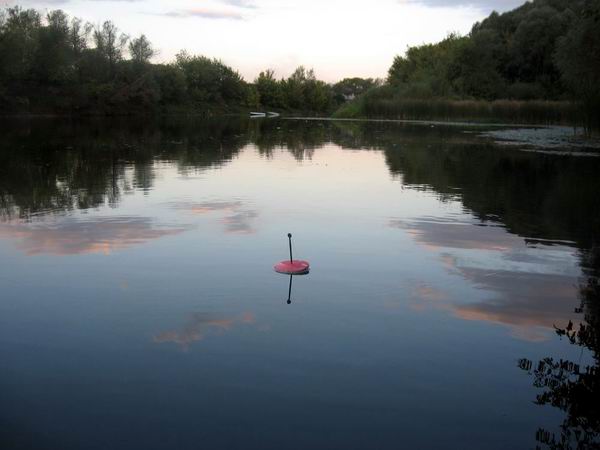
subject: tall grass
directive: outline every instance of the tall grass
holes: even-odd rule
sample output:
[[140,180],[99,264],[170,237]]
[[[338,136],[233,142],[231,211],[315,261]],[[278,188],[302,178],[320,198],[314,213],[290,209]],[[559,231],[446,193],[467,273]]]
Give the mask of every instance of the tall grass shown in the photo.
[[379,118],[409,120],[435,120],[450,121],[454,120],[478,122],[493,122],[552,125],[550,124],[573,125],[581,124],[581,115],[577,104],[568,101],[520,100],[464,100],[437,98],[402,98],[394,95],[391,89],[380,88],[369,92],[354,101],[342,106],[333,116],[340,118]]

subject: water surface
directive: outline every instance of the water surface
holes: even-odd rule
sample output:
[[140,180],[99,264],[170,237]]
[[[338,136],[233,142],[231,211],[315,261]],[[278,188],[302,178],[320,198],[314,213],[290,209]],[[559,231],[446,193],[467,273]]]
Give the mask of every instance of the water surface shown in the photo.
[[[495,144],[470,127],[414,124],[224,119],[170,121],[13,121],[0,124],[0,439],[11,449],[138,449],[473,448],[586,448],[597,442],[599,418],[591,399],[597,399],[598,257],[596,246],[600,224],[600,159],[536,153]],[[311,261],[311,274],[293,279],[273,272],[272,265],[287,256],[287,232],[294,233],[295,256]]]

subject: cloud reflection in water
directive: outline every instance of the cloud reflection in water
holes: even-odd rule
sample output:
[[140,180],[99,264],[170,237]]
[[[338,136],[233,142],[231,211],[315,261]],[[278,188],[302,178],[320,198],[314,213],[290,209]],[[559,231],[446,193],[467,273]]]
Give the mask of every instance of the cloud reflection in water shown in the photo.
[[[388,223],[392,227],[403,229],[420,245],[432,252],[438,253],[440,262],[449,273],[460,276],[475,289],[491,293],[491,297],[468,303],[460,302],[448,293],[421,281],[413,291],[413,308],[419,310],[429,306],[452,311],[457,317],[467,320],[486,321],[507,326],[514,337],[531,341],[546,340],[555,325],[577,320],[573,310],[577,299],[577,260],[572,248],[558,245],[538,247],[543,241],[536,241],[536,246],[529,245],[525,239],[509,233],[501,226],[476,226],[481,224],[471,222],[432,220],[405,221],[394,219]],[[573,267],[572,271],[565,271],[564,267]]]
[[154,336],[153,341],[160,344],[165,343],[174,343],[180,346],[182,350],[187,351],[192,343],[202,341],[207,335],[212,334],[218,335],[231,330],[235,326],[241,324],[255,324],[255,317],[252,313],[246,312],[238,316],[232,317],[220,317],[205,313],[196,313],[192,314],[187,324],[181,330],[167,331]]
[[209,201],[197,203],[188,203],[184,202],[178,203],[174,203],[172,206],[177,209],[186,210],[194,214],[206,214],[220,212],[227,213],[224,217],[220,218],[219,222],[224,225],[225,232],[231,234],[252,234],[256,232],[253,224],[260,214],[257,211],[246,208],[244,202],[235,200],[237,201]]
[[186,230],[182,227],[167,227],[157,225],[150,217],[120,216],[118,217],[99,217],[83,220],[75,218],[67,218],[40,224],[36,224],[21,222],[0,224],[0,238],[16,240],[16,247],[28,255],[48,254],[59,255],[71,255],[96,253],[109,254],[114,251],[120,250],[139,245],[167,236],[178,234]]

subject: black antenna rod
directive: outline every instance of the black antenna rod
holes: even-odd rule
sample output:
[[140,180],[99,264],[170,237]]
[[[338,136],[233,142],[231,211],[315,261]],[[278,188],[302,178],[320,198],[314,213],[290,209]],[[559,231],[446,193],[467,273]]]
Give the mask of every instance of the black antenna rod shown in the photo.
[[291,241],[292,235],[291,233],[288,233],[289,243],[290,261],[291,262],[293,262],[292,251],[292,245]]

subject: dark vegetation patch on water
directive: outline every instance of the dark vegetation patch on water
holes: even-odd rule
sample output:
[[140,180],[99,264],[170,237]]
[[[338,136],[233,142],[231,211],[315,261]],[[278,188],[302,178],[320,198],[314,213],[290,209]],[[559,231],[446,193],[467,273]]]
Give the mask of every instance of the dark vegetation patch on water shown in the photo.
[[551,153],[566,152],[574,156],[600,156],[600,140],[587,137],[579,130],[567,127],[547,127],[539,128],[514,128],[486,131],[480,135],[494,139],[497,143],[516,146],[525,149],[532,149],[536,151],[546,151]]

